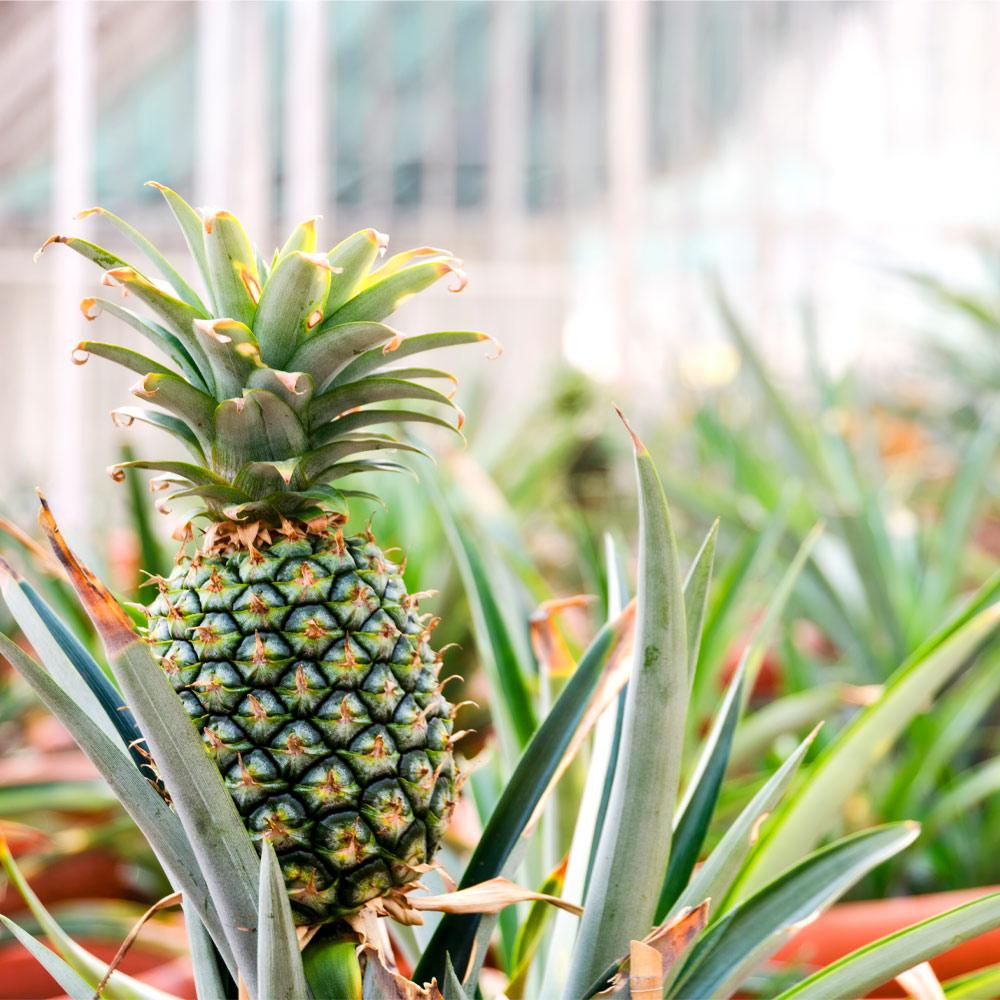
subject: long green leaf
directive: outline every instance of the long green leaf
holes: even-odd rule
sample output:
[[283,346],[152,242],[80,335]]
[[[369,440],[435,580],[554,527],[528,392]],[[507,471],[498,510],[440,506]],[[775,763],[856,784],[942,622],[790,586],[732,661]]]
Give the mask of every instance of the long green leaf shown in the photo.
[[[525,997],[528,978],[535,955],[542,943],[542,939],[554,908],[546,902],[537,900],[528,909],[528,915],[519,926],[514,944],[510,966],[511,971],[505,994],[511,1000],[520,1000]],[[556,897],[561,896],[566,872],[567,862],[565,858],[562,863],[546,878],[539,890],[543,894]]]
[[494,341],[488,334],[474,331],[442,331],[408,337],[400,341],[391,351],[369,350],[362,354],[337,373],[334,384],[352,381],[372,373],[403,358],[431,350],[455,346]]
[[260,362],[260,353],[253,334],[246,325],[237,321],[223,318],[211,320],[196,320],[193,326],[209,365],[214,386],[213,396],[219,400],[239,397]]
[[717,518],[710,528],[690,567],[684,583],[687,635],[688,672],[692,682],[697,666],[711,583],[719,524]]
[[0,632],[0,650],[54,715],[59,719],[94,764],[152,847],[173,884],[184,893],[185,898],[208,928],[227,963],[235,974],[236,966],[208,887],[193,849],[178,818],[137,769],[126,763],[119,750],[86,714],[75,698],[9,639]]
[[492,689],[500,695],[494,707],[494,718],[500,732],[501,740],[509,757],[525,747],[538,726],[529,686],[529,667],[521,661],[508,623],[499,606],[487,560],[476,541],[439,486],[434,476],[427,478],[427,485],[460,570],[469,604],[478,650]]
[[153,758],[194,851],[201,857],[212,859],[203,872],[239,968],[252,994],[256,995],[256,947],[258,859],[235,805],[170,682],[109,592],[75,556],[64,541],[44,500],[39,520],[105,645],[110,665],[144,735]]
[[729,826],[717,845],[686,886],[672,908],[673,915],[686,906],[692,907],[706,899],[712,900],[712,917],[722,912],[723,903],[745,860],[756,842],[757,830],[763,818],[772,812],[793,779],[818,731],[818,725],[788,757]]
[[218,316],[239,321],[252,329],[261,291],[261,280],[252,246],[239,220],[231,213],[223,211],[205,219],[203,229],[206,258],[212,295]]
[[[62,958],[80,977],[97,985],[107,972],[108,966],[71,939],[52,916],[24,878],[13,858],[5,841],[0,839],[0,864],[15,889],[24,901],[45,935]],[[114,971],[102,991],[107,1000],[177,1000],[166,993],[132,978],[119,971]]]
[[295,926],[282,873],[272,843],[265,837],[262,842],[258,910],[259,908],[257,971],[259,996],[268,1000],[300,1000],[308,994]]
[[373,322],[356,322],[322,327],[307,338],[296,350],[288,363],[288,370],[308,372],[314,379],[318,391],[323,391],[334,377],[347,365],[377,345],[385,344],[400,336],[398,332],[385,324]]
[[264,362],[272,368],[283,369],[301,344],[305,342],[311,330],[318,325],[330,286],[331,276],[330,267],[324,256],[295,251],[281,259],[265,285],[256,312],[253,328]]
[[443,992],[444,1000],[469,1000],[451,962],[450,957],[446,957],[446,965]]
[[10,932],[31,954],[67,995],[73,1000],[92,1000],[97,979],[90,983],[56,953],[43,945],[6,916],[0,913],[0,921]]
[[114,468],[156,471],[199,485],[227,485],[227,481],[209,469],[186,462],[168,461],[133,460],[120,463]]
[[97,207],[78,212],[77,218],[82,219],[96,214],[111,223],[135,246],[145,254],[175,291],[179,297],[203,314],[207,313],[206,308],[197,294],[173,266],[150,240],[123,219],[103,208]]
[[[586,782],[576,813],[565,883],[562,896],[572,902],[582,903],[592,866],[594,851],[602,829],[610,793],[610,780],[614,772],[624,704],[624,690],[605,710],[595,725],[588,763]],[[542,984],[542,996],[561,996],[568,970],[572,947],[578,928],[578,918],[560,909],[555,915],[554,925],[547,947],[547,955]],[[611,534],[606,534],[604,540],[607,587],[607,615],[609,620],[620,614],[627,599],[628,583],[624,565]]]
[[123,700],[105,678],[102,686],[97,676],[104,677],[101,669],[29,584],[18,578],[12,569],[0,559],[0,590],[10,613],[56,682],[69,693],[94,724],[109,738],[109,742],[124,756],[129,742],[136,737],[129,729],[128,736],[115,721],[115,710]]
[[205,355],[193,329],[195,320],[207,318],[203,313],[164,291],[129,265],[108,270],[107,275],[151,308],[162,320],[183,345],[202,372],[206,363]]
[[318,447],[344,434],[351,433],[363,428],[381,424],[427,423],[444,428],[464,440],[461,430],[455,425],[435,415],[413,411],[390,409],[366,409],[359,411],[345,414],[334,421],[321,427],[312,437],[311,443],[313,447]]
[[743,710],[765,652],[772,640],[794,587],[822,529],[818,525],[806,538],[772,594],[764,614],[745,648],[736,673],[730,683],[726,697],[703,747],[679,808],[667,874],[661,892],[656,921],[662,921],[688,881],[708,830],[728,763],[738,719]]
[[[814,919],[870,870],[906,847],[918,836],[919,828],[915,823],[887,825],[844,838],[806,858],[714,923],[695,944],[667,993],[667,997],[688,1000],[710,1000],[731,995],[754,969],[776,951],[804,921]],[[847,992],[839,996],[860,995]]]
[[358,406],[392,400],[424,400],[440,404],[452,409],[457,408],[449,397],[431,387],[403,379],[384,376],[371,376],[366,378],[337,386],[316,397],[311,406],[311,416],[314,426],[331,420]]
[[[140,559],[139,564],[144,572],[166,576],[169,572],[172,565],[171,555],[166,552],[151,522],[151,513],[148,501],[147,483],[145,478],[136,471],[130,474],[126,473],[126,485],[128,496],[128,508],[129,516],[139,543]],[[121,458],[123,462],[135,461],[135,455],[130,447],[124,446],[121,451]],[[134,585],[137,590],[142,585],[137,578]]]
[[88,355],[92,354],[119,365],[140,375],[156,374],[169,375],[180,377],[177,373],[153,360],[135,351],[116,345],[92,341],[81,341],[77,346],[74,353],[80,352],[85,356],[76,363],[82,363]]
[[140,406],[118,406],[110,413],[118,427],[130,427],[136,420],[172,434],[191,454],[200,465],[209,465],[196,435],[185,422],[168,413],[162,413],[158,410],[148,410]]
[[[526,748],[490,817],[463,874],[459,887],[464,888],[500,875],[515,849],[529,821],[543,799],[580,726],[585,720],[588,706],[600,681],[617,655],[630,627],[631,613],[627,611],[614,622],[604,626],[583,655],[576,670]],[[414,975],[414,981],[421,984],[436,976],[441,982],[447,953],[458,968],[466,969],[481,918],[446,913],[423,954]]]
[[153,321],[139,315],[111,300],[95,297],[82,299],[81,308],[87,321],[96,321],[100,312],[106,312],[123,321],[137,331],[177,365],[187,379],[198,389],[207,392],[211,389],[204,379],[189,350],[176,335]]
[[729,684],[725,697],[706,740],[703,750],[678,809],[670,850],[669,862],[660,893],[654,921],[657,925],[663,921],[688,882],[696,863],[716,806],[726,769],[733,737],[743,705],[747,662],[745,657]]
[[309,253],[316,251],[317,239],[316,223],[320,217],[314,217],[304,221],[296,226],[277,253],[276,264],[289,254],[298,251]]
[[988,966],[943,982],[942,987],[947,1000],[986,1000],[1000,995],[1000,963]]
[[[17,602],[12,589],[3,589],[8,605],[12,597],[18,609],[15,616],[26,635],[34,635],[39,644],[31,643],[56,680],[71,691],[75,691],[77,686],[69,677],[65,663],[67,659],[100,704],[104,718],[91,718],[108,733],[114,732],[120,741],[128,750],[134,762],[146,778],[150,777],[148,763],[141,751],[142,735],[122,697],[98,664],[29,583],[23,580],[16,583],[30,604],[30,611]],[[110,730],[104,725],[105,719],[111,722]]]
[[196,262],[207,290],[211,293],[211,277],[205,249],[203,221],[201,217],[183,198],[170,188],[150,180],[147,184],[159,191],[166,201],[177,221],[192,256]]
[[871,943],[834,962],[781,994],[778,1000],[838,1000],[844,997],[867,996],[870,990],[901,973],[963,942],[1000,926],[1000,893],[993,893],[954,908]]
[[155,404],[172,413],[186,423],[196,435],[205,451],[209,450],[212,439],[213,422],[216,405],[213,399],[176,375],[154,373],[144,377],[141,383],[132,390],[133,394]]
[[182,905],[192,967],[198,1000],[225,1000],[227,993],[211,936],[199,917],[196,908],[185,900]]
[[[438,281],[443,276],[454,273],[462,277],[455,262],[449,259],[414,264],[366,287],[329,316],[336,324],[360,321],[381,321],[391,314],[407,299]],[[459,290],[462,283],[460,279],[460,284],[452,290]]]
[[894,673],[879,700],[864,710],[811,767],[808,777],[775,818],[738,888],[738,898],[745,898],[750,892],[766,883],[791,862],[804,856],[834,825],[842,807],[851,794],[866,781],[873,767],[889,750],[916,714],[927,709],[940,688],[961,668],[980,643],[994,631],[1000,618],[1000,605],[994,605],[962,619],[957,628],[953,623],[933,637]]
[[416,453],[430,459],[430,455],[423,449],[415,445],[400,441],[384,435],[366,434],[368,435],[343,435],[334,442],[304,454],[296,467],[295,474],[305,483],[323,476],[324,471],[343,459],[352,455],[389,450]]
[[380,251],[384,251],[388,237],[370,228],[352,234],[327,253],[327,260],[335,270],[332,276],[330,289],[324,312],[328,318],[334,316],[339,308],[350,298],[377,258]]
[[633,439],[640,508],[640,552],[636,650],[627,693],[621,744],[607,818],[600,838],[565,992],[571,996],[579,995],[612,962],[628,950],[629,941],[642,938],[652,929],[660,890],[668,864],[683,745],[688,692],[685,610],[679,559],[665,494],[649,453],[630,429]]

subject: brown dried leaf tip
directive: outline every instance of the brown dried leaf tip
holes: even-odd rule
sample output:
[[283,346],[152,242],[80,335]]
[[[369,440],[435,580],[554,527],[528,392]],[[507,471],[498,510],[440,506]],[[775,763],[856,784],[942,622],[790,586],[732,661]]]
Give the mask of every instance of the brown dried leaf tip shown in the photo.
[[647,450],[621,409],[617,404],[612,404],[618,417],[619,417],[631,437],[636,454],[645,454]]
[[66,543],[44,496],[39,492],[40,508],[38,520],[54,552],[66,571],[72,584],[99,633],[110,654],[140,640],[128,616],[101,581],[79,560]]

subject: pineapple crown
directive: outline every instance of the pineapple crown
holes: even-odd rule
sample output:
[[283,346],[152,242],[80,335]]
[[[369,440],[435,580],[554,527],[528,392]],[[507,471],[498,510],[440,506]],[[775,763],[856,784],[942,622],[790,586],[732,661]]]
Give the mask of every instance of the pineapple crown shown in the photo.
[[[456,280],[450,291],[459,292],[467,283],[459,261],[445,250],[424,246],[394,255],[372,268],[385,253],[388,237],[371,228],[356,232],[325,253],[317,253],[316,219],[300,223],[268,263],[253,246],[238,219],[228,211],[197,212],[172,189],[150,182],[164,197],[180,227],[207,293],[203,299],[151,242],[123,219],[101,208],[87,209],[76,218],[99,215],[111,223],[148,258],[163,279],[153,279],[112,253],[81,238],[50,236],[38,254],[54,243],[63,243],[104,269],[103,285],[121,287],[155,314],[156,321],[105,298],[85,297],[80,306],[88,321],[105,311],[126,322],[157,347],[171,364],[165,365],[121,345],[82,340],[72,354],[79,365],[95,354],[139,374],[133,394],[158,408],[120,407],[111,416],[122,427],[139,420],[167,431],[184,445],[194,461],[129,461],[110,467],[111,475],[120,481],[128,467],[158,471],[151,488],[170,492],[160,503],[183,497],[198,498],[205,506],[197,513],[215,521],[272,523],[345,513],[348,497],[372,495],[331,485],[353,474],[368,471],[408,471],[402,464],[374,456],[381,451],[427,452],[393,434],[373,432],[374,427],[422,422],[441,426],[461,435],[462,414],[449,395],[425,383],[440,380],[455,385],[454,375],[434,368],[392,366],[398,361],[432,349],[492,340],[486,333],[444,330],[406,338],[383,321],[405,300],[449,274]],[[420,409],[399,408],[415,401],[451,411],[451,420]]]

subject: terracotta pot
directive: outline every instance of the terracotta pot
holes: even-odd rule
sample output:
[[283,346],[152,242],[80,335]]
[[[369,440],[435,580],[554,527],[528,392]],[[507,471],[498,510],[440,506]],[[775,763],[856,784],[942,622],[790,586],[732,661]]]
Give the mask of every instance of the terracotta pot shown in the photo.
[[[141,895],[129,877],[127,866],[113,853],[104,849],[94,849],[81,853],[54,859],[42,870],[31,874],[29,880],[34,891],[44,903],[50,904],[66,900],[101,898],[141,899]],[[8,885],[5,892],[0,890],[0,912],[10,913],[23,908],[23,902],[15,889]]]
[[[770,700],[778,696],[784,677],[784,665],[773,649],[768,647],[765,651],[758,669],[751,694],[751,699]],[[748,645],[749,635],[738,638],[727,651],[723,666],[719,674],[718,683],[720,691],[727,688],[735,673]]]
[[[774,960],[783,963],[822,967],[860,947],[905,927],[997,890],[1000,886],[995,886],[889,899],[843,903],[833,907],[804,929],[777,953]],[[1000,928],[966,942],[932,960],[931,964],[941,981],[996,963],[1000,951]],[[906,994],[894,981],[872,992],[870,997],[902,997]]]

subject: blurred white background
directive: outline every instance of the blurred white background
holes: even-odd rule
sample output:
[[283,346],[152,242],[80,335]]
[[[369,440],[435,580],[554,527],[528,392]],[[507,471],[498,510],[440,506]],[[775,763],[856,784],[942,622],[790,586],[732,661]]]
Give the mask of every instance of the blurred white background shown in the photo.
[[[907,337],[930,318],[887,269],[907,265],[972,282],[980,279],[977,246],[992,241],[1000,224],[1000,4],[971,2],[793,3],[517,2],[63,2],[0,3],[0,279],[5,309],[0,370],[0,505],[23,517],[36,482],[54,496],[66,522],[89,523],[105,502],[103,468],[116,458],[116,434],[106,413],[125,398],[130,379],[95,360],[82,370],[69,364],[70,350],[79,338],[117,339],[110,317],[86,329],[76,302],[97,287],[99,273],[60,247],[33,264],[32,251],[53,231],[78,233],[115,248],[122,244],[96,221],[73,222],[76,210],[98,203],[126,217],[167,250],[181,251],[173,223],[147,179],[173,186],[197,205],[225,206],[237,212],[263,248],[273,247],[292,224],[319,212],[327,246],[362,225],[388,231],[394,247],[426,243],[448,247],[465,259],[471,283],[460,297],[437,289],[399,314],[402,329],[485,328],[505,342],[505,356],[486,372],[503,401],[495,429],[503,434],[503,410],[544,392],[555,367],[568,361],[654,408],[666,406],[678,376],[698,385],[734,374],[706,293],[706,271],[721,273],[771,355],[792,374],[800,360],[797,308],[804,298],[814,303],[824,352],[835,366],[858,362],[885,378],[905,377]],[[459,357],[458,369],[483,369],[478,358]]]

